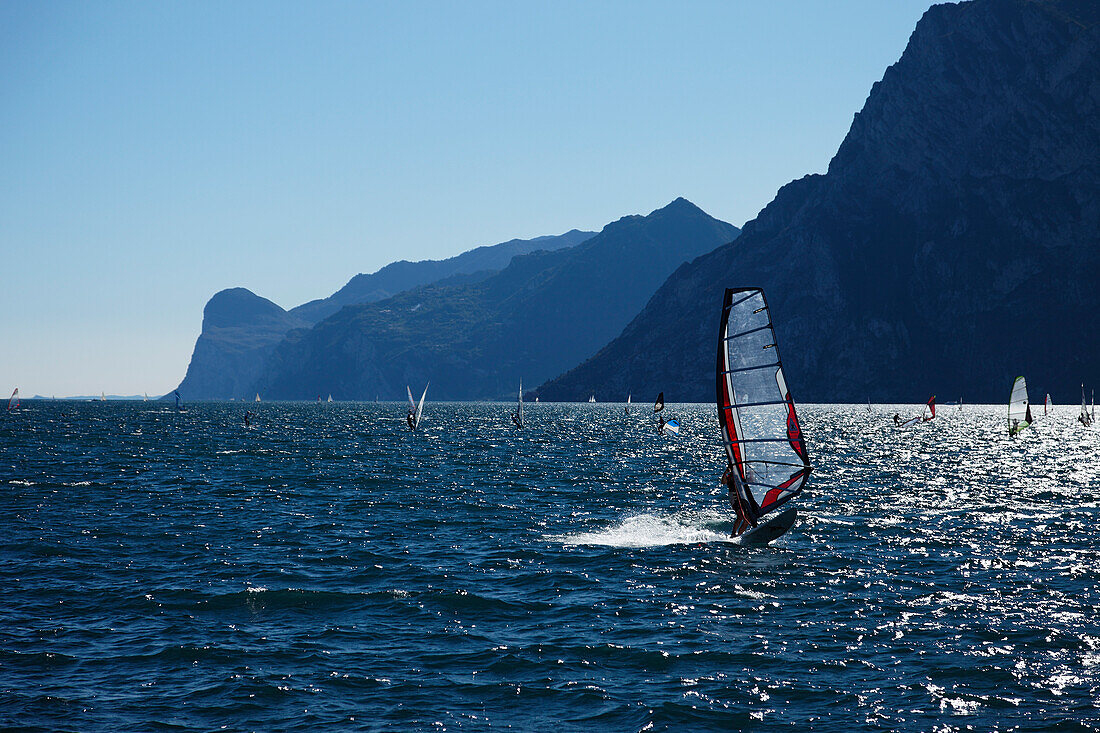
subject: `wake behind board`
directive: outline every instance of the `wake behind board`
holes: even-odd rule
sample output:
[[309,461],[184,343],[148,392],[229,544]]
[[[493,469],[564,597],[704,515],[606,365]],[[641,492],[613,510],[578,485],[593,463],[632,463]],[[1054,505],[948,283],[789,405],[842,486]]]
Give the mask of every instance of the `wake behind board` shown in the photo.
[[797,518],[797,509],[793,507],[781,512],[773,518],[745,532],[739,536],[741,544],[748,545],[762,545],[767,544],[785,534],[793,525]]

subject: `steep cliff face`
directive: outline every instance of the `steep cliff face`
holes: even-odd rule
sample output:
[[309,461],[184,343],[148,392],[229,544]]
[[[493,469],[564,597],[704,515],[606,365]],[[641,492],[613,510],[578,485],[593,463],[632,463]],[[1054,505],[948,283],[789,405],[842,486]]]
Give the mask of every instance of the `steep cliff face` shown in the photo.
[[980,0],[931,8],[919,22],[902,57],[874,87],[824,176],[808,176],[785,186],[733,244],[702,257],[675,272],[622,334],[591,360],[539,389],[543,399],[580,399],[595,389],[607,394],[664,390],[668,399],[713,400],[713,366],[721,293],[726,286],[757,285],[765,287],[782,347],[789,382],[800,401],[922,400],[935,391],[944,399],[964,395],[969,401],[1004,401],[1014,376],[1023,372],[1034,387],[1070,402],[1080,381],[1100,377],[1100,288],[1100,52],[1099,5],[1091,3]]
[[737,237],[737,228],[712,218],[686,200],[679,199],[647,216],[630,216],[608,225],[601,233],[575,248],[517,256],[507,268],[477,283],[451,286],[442,283],[408,291],[379,303],[346,308],[307,331],[296,331],[278,348],[259,384],[261,391],[276,398],[299,399],[330,392],[345,399],[403,396],[406,383],[419,384],[431,380],[433,396],[440,399],[494,398],[511,394],[520,378],[535,384],[591,355],[625,325],[672,270],[685,261]]
[[234,288],[221,291],[213,296],[204,308],[202,331],[196,343],[192,358],[179,390],[186,399],[215,399],[244,398],[260,374],[266,358],[289,330],[306,326],[306,322],[290,314],[276,304],[243,288]]

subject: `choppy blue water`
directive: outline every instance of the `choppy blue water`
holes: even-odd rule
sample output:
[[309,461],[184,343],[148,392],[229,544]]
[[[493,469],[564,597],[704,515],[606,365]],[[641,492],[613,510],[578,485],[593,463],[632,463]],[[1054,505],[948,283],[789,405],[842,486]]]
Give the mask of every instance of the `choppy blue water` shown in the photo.
[[[702,730],[811,728],[819,731],[964,729],[1095,730],[1100,724],[1100,528],[1100,430],[1078,427],[1075,407],[1061,407],[1013,442],[1005,435],[1003,407],[943,408],[936,421],[903,432],[892,428],[893,407],[803,406],[800,411],[815,469],[799,523],[773,546],[747,549],[727,540],[730,516],[717,481],[723,464],[712,405],[669,406],[684,425],[681,438],[659,438],[644,406],[628,417],[615,405],[527,405],[528,430],[509,427],[510,404],[428,404],[423,433],[406,432],[403,404],[191,404],[185,414],[155,403],[25,402],[18,412],[0,416],[0,727],[59,730],[241,729],[486,730]],[[245,408],[257,413],[253,430],[240,427]]]

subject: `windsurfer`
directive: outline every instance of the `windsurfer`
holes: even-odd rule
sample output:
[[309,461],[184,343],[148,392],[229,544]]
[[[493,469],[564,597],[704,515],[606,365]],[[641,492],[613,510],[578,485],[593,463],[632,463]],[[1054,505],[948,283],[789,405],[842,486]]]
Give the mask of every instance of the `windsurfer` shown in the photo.
[[415,423],[415,412],[411,407],[408,411],[406,421],[408,426],[410,430],[415,431],[416,426]]
[[1012,421],[1012,426],[1010,430],[1010,437],[1014,437],[1019,430],[1019,420],[1014,418]]
[[666,422],[663,416],[659,416],[659,421],[657,427],[657,433],[662,436]]
[[753,504],[747,495],[744,487],[738,479],[736,472],[732,465],[728,462],[720,482],[727,486],[730,504],[738,518],[752,526],[757,526],[755,514],[752,508]]
[[516,428],[522,428],[522,423],[518,415],[518,411],[514,411],[511,416],[514,424]]
[[896,427],[897,426],[901,424],[901,419],[899,414],[895,413],[893,417],[894,422]]
[[246,412],[244,418],[244,424],[247,429],[251,426],[251,421],[253,414],[250,410]]

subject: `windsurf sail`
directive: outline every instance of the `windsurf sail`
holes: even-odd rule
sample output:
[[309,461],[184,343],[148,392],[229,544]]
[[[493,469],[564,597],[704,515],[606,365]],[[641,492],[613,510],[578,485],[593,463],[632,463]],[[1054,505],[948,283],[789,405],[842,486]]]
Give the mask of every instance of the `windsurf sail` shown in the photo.
[[631,402],[631,394],[628,393],[628,397],[624,408],[624,412],[625,414],[629,414]]
[[327,400],[328,403],[334,402],[331,394],[329,394]]
[[1014,436],[1031,424],[1031,417],[1025,377],[1019,375],[1014,381],[1010,397],[1008,411],[1008,428],[1010,436]]
[[[726,289],[720,323],[716,375],[717,408],[722,437],[734,481],[752,505],[749,510],[758,518],[775,511],[800,493],[807,482],[811,468],[792,397],[785,381],[773,326],[763,290],[759,288]],[[739,516],[732,531],[735,536],[742,534],[753,525]]]
[[410,411],[415,412],[416,406],[411,390],[411,386],[407,385],[407,393]]
[[590,395],[590,397],[588,401],[590,403],[595,403],[596,401],[594,394],[592,395]]
[[517,428],[524,428],[523,400],[522,379],[519,382],[519,386],[516,411],[513,415],[513,421]]
[[15,388],[8,402],[7,406],[7,410],[10,411],[16,409],[20,406],[19,389]]
[[258,392],[255,397],[255,402],[261,402],[261,398]]
[[1051,397],[1048,392],[1045,397],[1044,408],[1044,416],[1048,415],[1051,410],[1053,406],[1052,403]]
[[147,392],[145,393],[144,394],[143,401],[148,401],[148,396]]
[[935,418],[936,414],[936,408],[935,395],[933,395],[928,401],[926,405],[930,415],[926,416],[922,413],[922,421],[926,422],[931,420]]
[[1093,388],[1092,392],[1091,405],[1091,416],[1090,421],[1095,419],[1095,391]]
[[663,390],[657,397],[654,404],[653,411],[655,414],[663,410],[665,406]]
[[413,425],[413,430],[418,429],[422,419],[423,413],[423,408],[426,395],[430,382],[427,383],[420,399],[415,409]]
[[177,411],[181,409],[181,396],[178,390],[175,390],[173,394],[175,398],[175,404]]
[[101,401],[106,401],[105,392],[101,392]]

